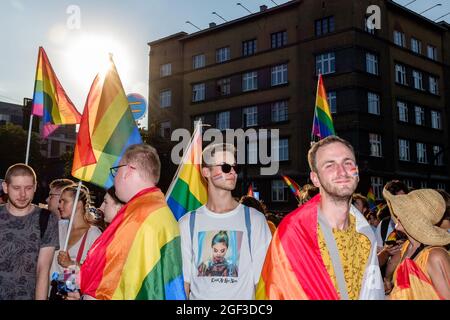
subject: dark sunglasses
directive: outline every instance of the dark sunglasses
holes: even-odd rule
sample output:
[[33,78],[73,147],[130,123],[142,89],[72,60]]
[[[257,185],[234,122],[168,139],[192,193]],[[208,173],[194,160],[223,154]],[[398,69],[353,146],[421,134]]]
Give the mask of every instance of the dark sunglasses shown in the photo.
[[211,167],[220,166],[223,173],[230,173],[232,168],[236,172],[234,173],[239,174],[240,170],[240,168],[237,164],[231,165],[227,163],[222,163],[224,164],[216,165],[212,165],[208,167]]

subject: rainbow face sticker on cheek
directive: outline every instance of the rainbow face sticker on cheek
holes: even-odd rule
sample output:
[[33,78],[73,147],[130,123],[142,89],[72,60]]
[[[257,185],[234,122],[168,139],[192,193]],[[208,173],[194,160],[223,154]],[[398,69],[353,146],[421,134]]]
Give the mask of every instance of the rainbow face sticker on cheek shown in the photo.
[[356,166],[355,166],[351,168],[350,171],[351,175],[354,177],[358,177],[359,175],[358,167]]

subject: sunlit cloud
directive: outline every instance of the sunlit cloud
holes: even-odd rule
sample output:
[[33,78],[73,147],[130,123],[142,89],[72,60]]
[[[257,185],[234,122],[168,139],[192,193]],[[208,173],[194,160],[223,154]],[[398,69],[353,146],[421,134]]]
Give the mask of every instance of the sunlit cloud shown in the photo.
[[21,12],[25,10],[25,7],[23,3],[19,0],[10,0],[10,3],[12,7],[18,11],[22,11]]
[[66,26],[62,24],[58,24],[51,27],[48,33],[48,38],[51,43],[57,45],[61,45],[66,41],[68,32]]

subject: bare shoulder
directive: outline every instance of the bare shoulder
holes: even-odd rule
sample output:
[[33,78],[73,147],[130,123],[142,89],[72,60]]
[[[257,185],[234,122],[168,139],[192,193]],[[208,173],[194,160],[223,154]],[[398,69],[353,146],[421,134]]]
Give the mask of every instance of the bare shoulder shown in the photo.
[[435,247],[430,249],[429,257],[428,261],[430,262],[428,263],[434,264],[439,262],[448,263],[450,266],[450,257],[449,253],[445,248],[441,247]]

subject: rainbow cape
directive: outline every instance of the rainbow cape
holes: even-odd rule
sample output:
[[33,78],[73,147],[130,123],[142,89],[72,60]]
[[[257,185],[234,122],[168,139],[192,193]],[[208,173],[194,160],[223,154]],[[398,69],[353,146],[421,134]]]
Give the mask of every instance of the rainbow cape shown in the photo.
[[43,118],[43,137],[45,138],[53,132],[59,125],[72,124],[80,124],[81,116],[74,105],[71,101],[57,78],[43,47],[39,47],[38,60],[37,64],[33,99],[32,114]]
[[322,77],[323,76],[319,74],[317,89],[314,116],[312,132],[312,137],[316,136],[322,139],[326,137],[331,135],[335,135],[335,131],[329,105],[327,100],[327,96],[325,88],[323,82]]
[[296,198],[300,198],[300,188],[298,184],[293,180],[287,176],[283,175],[282,174],[283,179],[290,189]]
[[72,170],[72,176],[81,180],[93,183],[107,189],[113,185],[113,179],[110,173],[110,167],[117,166],[128,145],[143,143],[131,111],[119,76],[111,56],[110,58],[110,67],[105,75],[97,75],[91,87],[84,110],[76,142]]
[[162,192],[157,188],[149,188],[142,191],[136,195],[121,209],[108,227],[98,239],[94,242],[80,271],[80,286],[82,294],[87,294],[97,299],[131,300],[168,299],[186,299],[182,274],[182,266],[180,240],[178,225],[166,203]]
[[166,193],[166,200],[176,219],[179,220],[182,216],[188,212],[195,210],[203,205],[207,202],[207,185],[201,174],[202,145],[201,122],[198,121],[190,142],[176,173],[173,180]]

